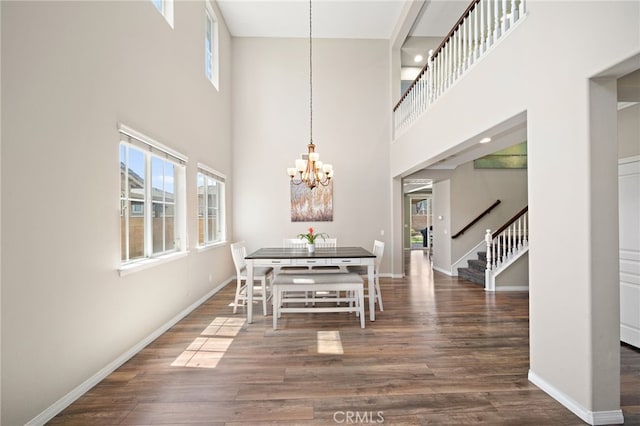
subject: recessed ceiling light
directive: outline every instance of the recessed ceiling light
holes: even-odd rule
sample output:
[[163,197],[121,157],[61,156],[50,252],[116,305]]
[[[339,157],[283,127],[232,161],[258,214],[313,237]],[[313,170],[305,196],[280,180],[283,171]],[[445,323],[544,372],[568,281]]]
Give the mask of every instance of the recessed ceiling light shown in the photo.
[[421,62],[423,60],[423,56],[419,54],[414,57],[414,61],[417,63]]
[[487,137],[484,138],[479,141],[479,143],[484,144],[490,142],[491,142],[491,138]]

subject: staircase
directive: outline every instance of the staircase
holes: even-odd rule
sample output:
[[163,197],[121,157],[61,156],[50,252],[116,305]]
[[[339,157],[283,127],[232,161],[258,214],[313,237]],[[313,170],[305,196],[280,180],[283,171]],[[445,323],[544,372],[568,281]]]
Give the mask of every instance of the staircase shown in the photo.
[[[486,247],[487,251],[481,251],[477,252],[478,259],[469,259],[466,267],[457,268],[459,277],[483,286],[486,291],[496,291],[496,277],[523,255],[528,252],[528,207],[525,207],[504,225],[493,233],[488,229],[485,236]],[[475,247],[480,248],[480,244]]]
[[468,267],[457,268],[458,272],[458,277],[475,283],[480,285],[485,286],[485,274],[487,262],[486,259],[486,251],[477,252],[478,259],[472,259],[467,261]]

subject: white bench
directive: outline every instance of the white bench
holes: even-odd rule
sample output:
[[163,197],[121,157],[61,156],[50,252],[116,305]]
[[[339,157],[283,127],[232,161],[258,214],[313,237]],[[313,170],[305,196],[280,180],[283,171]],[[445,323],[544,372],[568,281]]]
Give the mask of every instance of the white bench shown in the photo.
[[[277,330],[277,321],[283,312],[297,313],[310,312],[357,312],[360,318],[361,328],[365,328],[364,317],[364,292],[363,280],[361,276],[355,273],[310,273],[294,274],[289,273],[277,275],[272,284],[273,328]],[[315,297],[316,292],[323,292],[325,291],[337,291],[339,296],[328,299]],[[314,297],[298,297],[286,294],[286,292],[311,292]],[[285,303],[297,303],[304,303],[304,306],[284,306]],[[318,302],[331,302],[331,306],[319,306]],[[341,290],[347,293],[344,297],[340,294]],[[347,301],[346,305],[338,304]]]

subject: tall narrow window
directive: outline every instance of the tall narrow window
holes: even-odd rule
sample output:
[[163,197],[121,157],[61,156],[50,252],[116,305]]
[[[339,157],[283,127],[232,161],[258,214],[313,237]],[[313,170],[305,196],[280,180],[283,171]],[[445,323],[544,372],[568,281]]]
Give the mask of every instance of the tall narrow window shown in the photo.
[[205,0],[205,6],[205,72],[206,76],[218,90],[219,88],[219,46],[218,23],[217,18],[209,0]]
[[150,0],[156,8],[164,17],[172,28],[174,23],[173,14],[173,0]]
[[199,163],[197,178],[198,208],[198,244],[202,247],[224,241],[226,237],[225,228],[225,179],[223,175]]
[[186,219],[184,214],[186,206],[185,169],[186,158],[153,140],[121,125],[120,160],[121,184],[121,264],[126,265],[138,261],[178,252],[186,251]]

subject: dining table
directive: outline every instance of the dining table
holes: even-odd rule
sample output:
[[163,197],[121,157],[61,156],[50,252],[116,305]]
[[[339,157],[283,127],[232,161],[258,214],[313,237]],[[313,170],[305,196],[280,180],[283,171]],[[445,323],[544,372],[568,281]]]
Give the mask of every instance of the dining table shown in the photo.
[[[273,267],[277,272],[283,267],[293,267],[334,266],[340,267],[351,266],[366,266],[367,270],[369,309],[370,321],[375,321],[375,295],[374,270],[375,255],[364,247],[348,247],[316,248],[312,253],[305,248],[267,247],[256,250],[245,257],[247,273],[247,283],[253,283],[253,269],[258,266],[265,267]],[[253,285],[247,285],[247,323],[253,323]],[[313,273],[312,269],[307,273]]]

